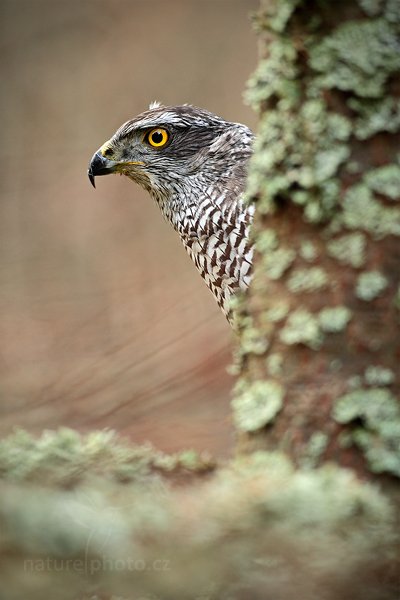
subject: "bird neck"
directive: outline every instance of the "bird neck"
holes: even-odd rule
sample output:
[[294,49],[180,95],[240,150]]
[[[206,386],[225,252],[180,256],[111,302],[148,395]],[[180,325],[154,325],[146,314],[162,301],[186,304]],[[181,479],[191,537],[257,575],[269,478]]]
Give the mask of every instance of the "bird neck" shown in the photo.
[[[178,233],[182,235],[182,229],[190,231],[190,235],[196,235],[198,229],[202,233],[203,228],[201,224],[205,218],[211,225],[217,223],[220,227],[225,220],[231,221],[234,214],[246,212],[242,199],[244,189],[246,183],[248,162],[251,156],[254,136],[250,129],[244,125],[232,123],[223,134],[217,136],[211,145],[201,150],[182,167],[176,173],[172,170],[169,174],[168,186],[159,187],[156,181],[149,191],[156,201],[166,219]],[[181,227],[184,221],[186,226]]]
[[185,177],[176,190],[165,193],[158,190],[151,193],[158,205],[164,217],[182,237],[190,236],[191,237],[204,236],[206,230],[215,230],[222,226],[226,219],[230,220],[230,216],[238,210],[243,210],[243,203],[241,198],[244,186],[244,181],[241,186],[226,177],[220,175],[217,182],[209,173],[205,174],[201,172]]

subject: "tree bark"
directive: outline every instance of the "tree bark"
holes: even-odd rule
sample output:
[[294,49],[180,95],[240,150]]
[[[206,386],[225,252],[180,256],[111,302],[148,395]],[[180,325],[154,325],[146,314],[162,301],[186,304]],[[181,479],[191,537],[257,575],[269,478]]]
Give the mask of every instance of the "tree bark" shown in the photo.
[[400,5],[394,1],[301,1],[266,0],[255,19],[261,46],[261,61],[249,84],[247,98],[260,113],[260,127],[249,175],[248,196],[258,206],[253,231],[257,250],[253,282],[247,300],[240,305],[240,376],[233,402],[235,421],[251,448],[282,449],[299,465],[316,465],[327,460],[351,467],[362,476],[400,477],[400,410],[398,398],[400,382],[400,284],[400,169],[399,162],[400,96],[399,75],[400,61]]

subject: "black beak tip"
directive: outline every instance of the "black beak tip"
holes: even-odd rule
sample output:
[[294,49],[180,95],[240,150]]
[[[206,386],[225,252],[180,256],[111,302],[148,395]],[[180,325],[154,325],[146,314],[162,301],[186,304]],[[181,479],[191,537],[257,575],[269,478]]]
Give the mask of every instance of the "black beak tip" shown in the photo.
[[97,151],[93,156],[89,164],[87,174],[91,183],[95,188],[95,177],[109,174],[114,172],[114,163],[106,158],[100,154],[100,151]]
[[94,188],[96,188],[95,181],[95,177],[92,172],[90,168],[88,171],[88,177],[90,181],[90,182]]

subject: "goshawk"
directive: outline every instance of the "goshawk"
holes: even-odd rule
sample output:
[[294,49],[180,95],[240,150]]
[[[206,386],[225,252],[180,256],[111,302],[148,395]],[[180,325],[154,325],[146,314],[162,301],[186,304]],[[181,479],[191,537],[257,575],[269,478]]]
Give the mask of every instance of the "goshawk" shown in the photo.
[[252,153],[253,134],[245,125],[229,122],[205,110],[190,105],[168,106],[153,103],[148,110],[122,125],[116,132],[94,155],[89,165],[88,176],[94,186],[95,176],[117,173],[126,175],[147,190],[157,203],[165,217],[177,232],[185,248],[228,319],[231,321],[230,298],[238,290],[247,289],[251,277],[253,249],[249,239],[249,230],[255,207],[244,204],[243,197],[248,161]]

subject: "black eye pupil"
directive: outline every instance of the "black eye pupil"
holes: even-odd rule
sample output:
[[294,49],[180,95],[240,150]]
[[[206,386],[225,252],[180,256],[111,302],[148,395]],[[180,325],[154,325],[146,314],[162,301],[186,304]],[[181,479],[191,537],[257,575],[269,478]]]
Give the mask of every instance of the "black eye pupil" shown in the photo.
[[162,142],[163,140],[163,136],[161,132],[154,132],[152,135],[152,141],[156,144],[158,144]]
[[104,152],[104,156],[108,157],[112,156],[112,150],[109,148],[108,150],[107,148]]

